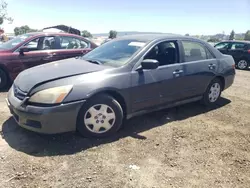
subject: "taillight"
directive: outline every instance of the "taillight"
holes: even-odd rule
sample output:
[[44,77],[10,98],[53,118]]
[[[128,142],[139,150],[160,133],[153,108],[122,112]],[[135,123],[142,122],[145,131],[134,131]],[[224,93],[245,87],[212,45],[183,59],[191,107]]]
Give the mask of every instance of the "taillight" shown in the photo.
[[235,64],[234,65],[233,63],[232,68],[235,69]]
[[250,53],[250,48],[248,51],[249,55]]

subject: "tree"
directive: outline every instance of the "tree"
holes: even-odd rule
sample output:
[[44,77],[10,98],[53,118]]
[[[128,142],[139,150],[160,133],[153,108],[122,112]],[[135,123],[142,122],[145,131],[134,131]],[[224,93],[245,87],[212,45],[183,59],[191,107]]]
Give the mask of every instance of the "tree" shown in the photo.
[[234,40],[235,38],[235,34],[234,30],[232,30],[229,37],[229,40]]
[[116,38],[117,36],[117,31],[113,30],[112,29],[109,33],[109,38],[112,39]]
[[36,32],[39,30],[35,29],[31,29],[29,26],[25,25],[26,26],[16,27],[14,28],[14,32],[16,36],[19,35],[26,34],[24,33]]
[[188,33],[184,35],[186,36],[191,36],[188,34]]
[[245,40],[250,41],[250,30],[248,30],[245,35],[244,41]]
[[215,43],[221,41],[217,38],[211,38],[206,42],[210,42]]
[[13,20],[12,18],[8,16],[7,12],[7,8],[8,4],[3,0],[1,0],[0,3],[0,25],[1,25],[3,24],[5,20],[10,22],[11,24]]
[[92,38],[92,35],[89,31],[85,30],[83,31],[82,32],[82,36],[88,38]]

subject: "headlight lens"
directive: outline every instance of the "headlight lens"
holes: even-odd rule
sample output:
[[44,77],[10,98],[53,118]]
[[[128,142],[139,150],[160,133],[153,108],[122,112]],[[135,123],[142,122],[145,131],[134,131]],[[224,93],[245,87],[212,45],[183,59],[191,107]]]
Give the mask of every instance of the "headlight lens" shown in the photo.
[[68,86],[63,86],[46,89],[38,92],[31,96],[32,97],[28,100],[31,102],[37,103],[50,104],[54,104],[61,103],[69,93],[71,91],[72,87],[72,85],[66,85]]

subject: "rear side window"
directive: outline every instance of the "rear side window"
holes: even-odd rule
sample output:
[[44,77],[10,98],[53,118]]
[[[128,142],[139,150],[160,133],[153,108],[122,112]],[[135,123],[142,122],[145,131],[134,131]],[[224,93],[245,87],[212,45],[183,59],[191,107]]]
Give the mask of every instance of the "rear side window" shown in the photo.
[[60,38],[61,49],[81,49],[88,48],[89,44],[88,43],[84,41],[74,37],[62,36]]
[[232,50],[244,50],[246,47],[247,46],[243,43],[233,43],[231,47]]
[[182,41],[183,46],[184,50],[184,60],[185,62],[196,61],[209,59],[213,59],[214,58],[212,54],[210,53],[206,47],[201,44],[196,42],[186,41]]

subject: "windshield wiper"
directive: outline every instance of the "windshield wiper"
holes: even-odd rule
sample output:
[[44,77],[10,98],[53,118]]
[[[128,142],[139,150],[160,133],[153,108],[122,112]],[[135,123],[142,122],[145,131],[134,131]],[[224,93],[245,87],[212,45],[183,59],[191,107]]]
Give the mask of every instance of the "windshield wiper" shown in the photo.
[[88,62],[100,65],[101,65],[103,64],[99,61],[98,60],[86,59],[87,62],[88,60]]

